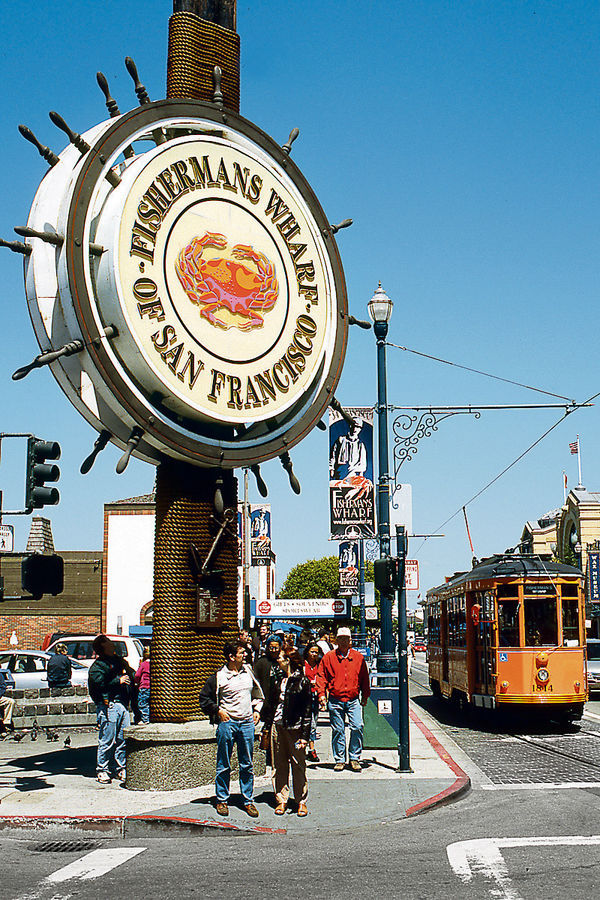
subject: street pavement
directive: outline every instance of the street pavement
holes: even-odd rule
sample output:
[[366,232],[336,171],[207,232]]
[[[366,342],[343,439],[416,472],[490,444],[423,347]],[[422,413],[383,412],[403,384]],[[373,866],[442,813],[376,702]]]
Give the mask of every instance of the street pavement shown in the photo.
[[[333,771],[329,725],[323,716],[319,725],[321,737],[316,744],[320,762],[308,764],[309,795],[308,800],[309,816],[303,819],[296,816],[292,805],[284,817],[275,816],[270,778],[266,776],[255,779],[255,799],[260,815],[258,820],[247,817],[237,793],[237,783],[233,782],[229,816],[226,820],[215,814],[213,786],[177,791],[131,791],[115,780],[109,785],[100,785],[95,778],[96,733],[58,730],[58,741],[50,743],[42,731],[34,743],[27,733],[19,743],[8,737],[0,745],[0,827],[33,826],[69,820],[80,823],[105,816],[104,827],[108,827],[111,819],[117,828],[128,833],[145,828],[194,827],[239,828],[244,833],[260,828],[304,833],[308,831],[352,827],[394,820],[423,812],[435,805],[455,799],[469,789],[469,777],[452,758],[455,750],[464,763],[467,759],[427,713],[411,711],[410,736],[412,773],[397,773],[398,755],[395,750],[366,750],[361,773]],[[342,817],[339,811],[342,801],[347,807]],[[68,735],[71,746],[63,746]]]

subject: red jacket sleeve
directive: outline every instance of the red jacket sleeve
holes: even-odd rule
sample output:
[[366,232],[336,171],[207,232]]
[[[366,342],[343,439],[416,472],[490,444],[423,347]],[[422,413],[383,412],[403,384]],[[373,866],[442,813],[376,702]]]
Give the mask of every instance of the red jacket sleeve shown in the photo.
[[327,687],[327,679],[324,665],[326,657],[325,655],[321,660],[318,666],[316,678],[316,683],[317,693],[320,698],[325,696]]

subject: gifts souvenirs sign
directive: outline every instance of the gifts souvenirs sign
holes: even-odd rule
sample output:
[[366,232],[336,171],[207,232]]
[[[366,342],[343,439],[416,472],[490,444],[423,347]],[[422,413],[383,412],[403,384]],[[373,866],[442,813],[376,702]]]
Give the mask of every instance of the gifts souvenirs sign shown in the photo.
[[200,465],[250,465],[286,452],[317,423],[328,406],[341,373],[347,338],[347,304],[343,272],[332,231],[309,185],[284,150],[250,122],[213,104],[168,100],[150,104],[90,129],[83,137],[87,151],[70,144],[40,184],[27,226],[65,236],[60,246],[29,238],[33,250],[26,263],[27,296],[36,333],[44,352],[78,341],[78,352],[59,356],[51,367],[69,398],[92,424],[122,447],[133,440],[135,454],[154,463],[164,454]]

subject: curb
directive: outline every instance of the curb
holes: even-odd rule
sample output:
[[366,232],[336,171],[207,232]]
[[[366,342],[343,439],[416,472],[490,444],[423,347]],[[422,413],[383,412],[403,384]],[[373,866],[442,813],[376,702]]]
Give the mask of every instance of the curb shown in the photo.
[[453,759],[440,742],[411,709],[409,713],[411,720],[420,730],[439,756],[448,766],[457,777],[454,783],[444,790],[433,796],[407,809],[405,814],[406,818],[421,814],[431,809],[457,800],[468,793],[471,788],[471,779]]
[[286,828],[273,829],[263,826],[246,827],[223,822],[219,822],[174,816],[147,814],[123,816],[68,816],[64,815],[24,816],[0,816],[0,830],[17,829],[49,829],[59,827],[78,830],[97,831],[120,837],[141,837],[160,831],[163,836],[167,834],[177,836],[183,833],[192,834],[200,834],[206,831],[211,833],[248,835],[269,834],[279,835],[288,833]]

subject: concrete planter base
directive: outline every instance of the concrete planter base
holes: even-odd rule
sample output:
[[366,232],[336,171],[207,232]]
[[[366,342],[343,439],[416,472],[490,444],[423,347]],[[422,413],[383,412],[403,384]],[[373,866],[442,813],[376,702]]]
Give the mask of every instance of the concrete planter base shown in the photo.
[[[202,786],[214,783],[216,762],[216,743],[215,728],[206,721],[195,721],[181,724],[163,723],[135,725],[125,729],[127,745],[127,779],[124,787],[133,790],[178,790]],[[254,752],[254,772],[256,776],[264,775],[266,770],[265,755],[256,742]],[[234,746],[232,758],[232,781],[238,777],[237,753]]]

